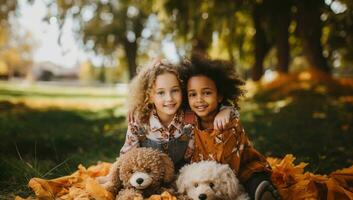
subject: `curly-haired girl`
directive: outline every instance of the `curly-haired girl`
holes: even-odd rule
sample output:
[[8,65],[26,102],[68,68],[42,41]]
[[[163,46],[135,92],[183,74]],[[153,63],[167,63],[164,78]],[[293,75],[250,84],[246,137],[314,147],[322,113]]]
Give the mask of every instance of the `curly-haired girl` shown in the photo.
[[[191,157],[193,149],[193,129],[192,125],[188,123],[188,114],[184,112],[184,107],[182,103],[184,85],[180,75],[183,64],[177,65],[172,64],[165,60],[159,60],[148,66],[142,68],[132,82],[130,86],[129,112],[134,114],[129,117],[128,128],[126,135],[125,143],[120,151],[121,155],[126,152],[135,147],[151,147],[161,150],[169,155],[177,168],[183,165]],[[227,107],[219,113],[217,120],[215,120],[215,128],[222,128],[229,120],[231,114],[234,109]]]
[[189,105],[191,109],[197,116],[195,123],[194,135],[195,149],[192,158],[193,162],[204,160],[215,160],[221,163],[229,164],[241,182],[245,187],[252,199],[273,199],[278,197],[271,183],[270,179],[271,169],[264,156],[253,148],[240,124],[239,116],[233,119],[222,132],[213,130],[212,123],[218,111],[221,104],[229,104],[238,107],[239,97],[243,95],[243,91],[241,87],[245,83],[236,75],[234,67],[226,62],[218,60],[209,60],[205,58],[199,58],[195,57],[192,62],[187,71],[187,93]]

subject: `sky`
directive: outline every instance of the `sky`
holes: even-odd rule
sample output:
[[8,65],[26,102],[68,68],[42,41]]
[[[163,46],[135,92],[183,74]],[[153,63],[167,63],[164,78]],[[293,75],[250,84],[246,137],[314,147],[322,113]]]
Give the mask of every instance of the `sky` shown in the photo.
[[[72,20],[67,20],[64,25],[62,34],[61,45],[58,44],[59,30],[57,22],[54,17],[49,20],[49,23],[42,20],[45,16],[47,12],[47,8],[43,2],[43,0],[35,0],[33,4],[29,4],[24,0],[19,0],[19,6],[18,15],[15,19],[23,32],[27,31],[31,33],[36,43],[38,44],[36,49],[34,49],[33,58],[35,62],[42,62],[49,61],[65,67],[74,67],[79,63],[90,58],[95,65],[100,65],[101,60],[99,57],[95,57],[80,49],[80,48],[76,41],[72,30],[73,26]],[[162,43],[162,50],[167,58],[173,60],[177,60],[176,46],[169,40],[165,39]]]
[[34,51],[33,58],[35,62],[51,61],[64,67],[73,67],[80,61],[87,59],[88,55],[87,55],[81,50],[79,48],[75,41],[73,32],[71,31],[72,27],[72,21],[68,21],[64,26],[62,38],[62,43],[61,47],[58,43],[59,31],[57,23],[55,18],[51,18],[50,23],[44,22],[42,19],[46,16],[47,9],[43,1],[37,0],[32,4],[28,4],[23,0],[19,0],[19,9],[17,21],[21,29],[22,27],[24,31],[29,31],[32,35],[38,46]]

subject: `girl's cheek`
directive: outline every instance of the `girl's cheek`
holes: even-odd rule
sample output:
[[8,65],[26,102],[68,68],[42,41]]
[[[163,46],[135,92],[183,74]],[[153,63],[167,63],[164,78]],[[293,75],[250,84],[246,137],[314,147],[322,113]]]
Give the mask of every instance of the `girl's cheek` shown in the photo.
[[195,98],[193,97],[189,97],[189,103],[192,104],[195,100]]

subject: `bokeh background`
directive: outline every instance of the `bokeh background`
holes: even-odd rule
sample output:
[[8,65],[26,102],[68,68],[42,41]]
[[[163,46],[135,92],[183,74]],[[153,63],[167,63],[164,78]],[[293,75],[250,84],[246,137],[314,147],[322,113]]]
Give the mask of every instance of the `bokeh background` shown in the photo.
[[245,87],[247,93],[240,103],[241,120],[247,133],[257,149],[265,155],[280,158],[287,154],[294,154],[297,163],[303,161],[309,163],[305,170],[321,175],[353,165],[353,0],[210,0],[206,1],[182,0],[30,0],[0,0],[0,199],[13,199],[14,195],[29,196],[31,192],[26,185],[31,177],[52,178],[70,174],[77,169],[78,163],[88,166],[101,161],[114,161],[123,142],[126,129],[126,98],[129,94],[128,84],[138,68],[156,57],[165,57],[176,63],[185,57],[203,55],[215,59],[224,59],[233,63],[238,73],[247,83]]

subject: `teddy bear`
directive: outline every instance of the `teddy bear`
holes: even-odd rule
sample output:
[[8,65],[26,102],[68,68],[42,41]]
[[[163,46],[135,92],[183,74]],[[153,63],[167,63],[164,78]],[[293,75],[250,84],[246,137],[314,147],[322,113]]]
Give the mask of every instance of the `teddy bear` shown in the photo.
[[170,157],[166,154],[161,152],[161,151],[150,148],[140,147],[142,148],[135,148],[122,155],[113,163],[107,176],[99,177],[97,179],[100,184],[107,190],[116,196],[116,200],[125,200],[142,199],[153,194],[160,194],[164,188],[160,187],[170,183],[174,180],[174,165]]

